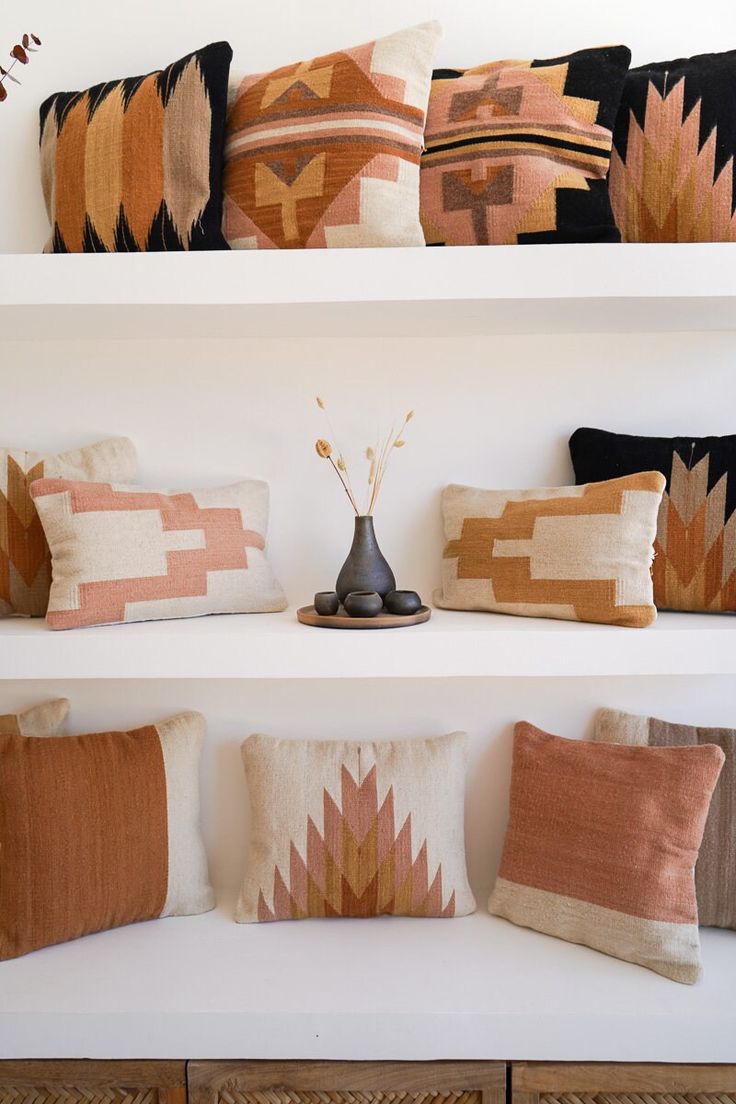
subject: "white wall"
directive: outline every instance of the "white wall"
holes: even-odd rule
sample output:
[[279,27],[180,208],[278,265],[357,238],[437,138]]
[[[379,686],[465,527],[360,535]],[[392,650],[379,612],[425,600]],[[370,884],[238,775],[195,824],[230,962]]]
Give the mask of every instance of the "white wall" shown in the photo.
[[632,46],[635,64],[736,47],[736,8],[731,0],[705,0],[694,7],[690,0],[619,0],[603,4],[592,0],[521,0],[497,5],[484,0],[321,0],[273,0],[266,4],[250,0],[126,0],[125,4],[102,0],[4,0],[0,8],[0,57],[24,31],[33,31],[43,39],[43,47],[21,74],[24,88],[11,87],[8,100],[0,106],[1,171],[0,176],[0,251],[37,251],[45,240],[47,225],[37,178],[37,107],[48,94],[155,69],[209,41],[228,38],[235,52],[233,67],[243,72],[255,72],[357,43],[428,18],[440,18],[445,30],[437,61],[443,65],[471,65],[501,57],[549,57],[590,46],[618,42]]

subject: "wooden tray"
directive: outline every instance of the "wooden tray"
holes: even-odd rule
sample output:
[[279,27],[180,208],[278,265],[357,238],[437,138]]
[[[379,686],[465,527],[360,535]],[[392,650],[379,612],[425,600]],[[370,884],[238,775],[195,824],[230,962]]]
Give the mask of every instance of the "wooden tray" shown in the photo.
[[320,627],[336,629],[387,629],[404,627],[423,623],[429,620],[432,610],[424,604],[416,613],[409,615],[396,615],[385,612],[373,617],[349,617],[341,607],[338,613],[334,615],[321,615],[316,612],[314,606],[310,605],[297,609],[297,619],[303,624]]

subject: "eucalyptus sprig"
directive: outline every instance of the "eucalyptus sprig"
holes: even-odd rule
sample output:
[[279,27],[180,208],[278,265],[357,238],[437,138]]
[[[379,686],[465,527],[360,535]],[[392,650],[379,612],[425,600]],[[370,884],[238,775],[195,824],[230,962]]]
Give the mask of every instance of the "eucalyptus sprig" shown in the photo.
[[0,64],[0,103],[7,99],[8,91],[5,82],[9,81],[19,85],[21,82],[12,73],[17,64],[27,65],[30,59],[28,55],[35,52],[42,44],[40,38],[34,34],[24,34],[20,43],[16,43],[9,53],[13,60],[7,70]]

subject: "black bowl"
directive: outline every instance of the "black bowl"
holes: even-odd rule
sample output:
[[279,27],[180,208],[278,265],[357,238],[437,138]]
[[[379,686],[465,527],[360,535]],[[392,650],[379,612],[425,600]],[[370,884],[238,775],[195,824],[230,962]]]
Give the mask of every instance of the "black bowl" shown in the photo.
[[386,595],[385,602],[386,609],[392,614],[405,616],[416,613],[422,607],[422,602],[418,593],[410,590],[395,590]]
[[348,594],[343,602],[346,613],[352,617],[375,617],[383,610],[383,599],[377,592],[355,591]]
[[328,592],[317,592],[314,596],[314,607],[317,614],[324,616],[328,616],[337,614],[339,609],[339,600],[337,594],[333,590]]

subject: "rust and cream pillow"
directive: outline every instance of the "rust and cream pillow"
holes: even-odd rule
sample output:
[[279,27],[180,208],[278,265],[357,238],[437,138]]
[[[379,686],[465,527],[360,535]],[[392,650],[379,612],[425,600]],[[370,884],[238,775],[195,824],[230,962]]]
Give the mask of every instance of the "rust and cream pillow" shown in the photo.
[[466,738],[462,732],[437,738],[374,742],[283,740],[254,734],[241,745],[251,805],[251,833],[246,875],[235,914],[238,922],[274,921],[318,917],[367,917],[385,914],[436,917],[464,916],[476,908],[467,878],[464,842],[464,813]]
[[283,611],[287,602],[265,555],[269,494],[268,484],[249,480],[221,488],[173,493],[143,490],[134,486],[41,479],[30,488],[53,556],[53,575],[47,617],[50,628],[64,629],[101,624],[199,616],[207,614]]
[[207,911],[214,906],[200,826],[199,799],[199,766],[205,731],[204,717],[197,713],[183,713],[163,722],[132,731],[38,738],[13,734],[0,735],[0,954],[2,961],[81,936],[138,921]]
[[70,703],[68,699],[58,699],[45,702],[16,714],[8,714],[0,715],[0,734],[11,734],[21,736],[30,736],[41,737],[59,735],[63,734],[70,709]]
[[659,471],[582,486],[508,491],[484,490],[451,484],[443,492],[442,505],[446,543],[442,564],[442,587],[434,595],[435,604],[441,608],[475,610],[641,627],[655,621],[651,572],[659,506],[666,481]]
[[706,744],[719,746],[725,754],[724,766],[714,793],[695,871],[695,882],[700,925],[736,929],[736,729],[693,726],[666,722],[654,718],[605,709],[599,711],[595,722],[594,739],[602,742],[651,747],[690,747]]
[[419,170],[434,51],[440,35],[440,24],[431,21],[365,44],[232,81],[225,147],[224,188],[224,226],[226,239],[235,249],[412,246],[425,245],[419,214]]
[[51,558],[41,524],[30,493],[30,486],[35,480],[45,477],[79,480],[109,480],[131,483],[136,475],[136,453],[132,442],[126,438],[113,438],[82,448],[58,454],[52,454],[0,448],[0,617],[17,615],[42,617],[46,614],[51,576]]
[[510,816],[498,878],[488,906],[491,912],[514,923],[636,963],[679,982],[694,983],[700,975],[701,966],[694,870],[711,799],[725,757],[721,749],[712,745],[697,747],[628,747],[571,740],[550,735],[522,721],[515,729],[510,802]]

